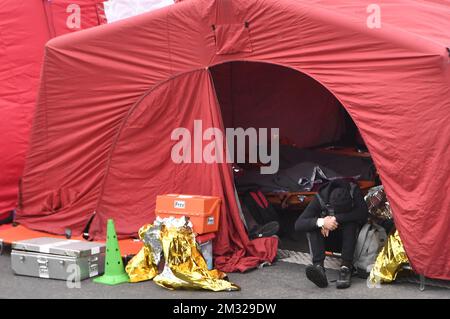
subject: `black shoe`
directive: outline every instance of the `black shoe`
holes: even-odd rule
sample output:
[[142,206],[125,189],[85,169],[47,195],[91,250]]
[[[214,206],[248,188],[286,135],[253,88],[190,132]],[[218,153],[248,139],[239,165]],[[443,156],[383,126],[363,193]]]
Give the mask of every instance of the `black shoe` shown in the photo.
[[324,267],[320,265],[310,265],[306,267],[306,274],[307,278],[319,287],[324,288],[328,286],[328,281],[326,276]]
[[346,266],[341,266],[339,274],[339,277],[336,283],[337,290],[338,289],[345,289],[350,287],[351,285],[351,276],[352,272],[350,268]]
[[279,223],[275,221],[272,221],[251,231],[250,235],[249,233],[249,238],[252,239],[264,237],[269,237],[273,236],[277,234],[279,230]]

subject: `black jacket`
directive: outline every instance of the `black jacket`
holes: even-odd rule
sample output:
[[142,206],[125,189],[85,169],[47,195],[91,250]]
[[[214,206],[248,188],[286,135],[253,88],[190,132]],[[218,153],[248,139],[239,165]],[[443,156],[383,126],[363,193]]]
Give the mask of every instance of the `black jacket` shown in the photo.
[[[360,189],[357,187],[354,189],[353,200],[354,205],[352,210],[348,212],[337,214],[335,216],[338,224],[353,222],[365,223],[368,217],[368,209]],[[297,220],[295,224],[295,231],[308,232],[317,229],[317,219],[321,217],[322,208],[316,195],[311,202]],[[333,181],[323,187],[319,190],[319,194],[325,203],[328,204],[330,195],[332,190],[337,187],[345,187],[351,189],[350,183],[342,180],[336,180],[338,181]]]

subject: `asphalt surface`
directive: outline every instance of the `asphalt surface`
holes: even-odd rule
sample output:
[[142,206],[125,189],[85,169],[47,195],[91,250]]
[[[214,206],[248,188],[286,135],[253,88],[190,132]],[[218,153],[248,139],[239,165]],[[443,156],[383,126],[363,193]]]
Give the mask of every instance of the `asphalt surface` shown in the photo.
[[[328,288],[320,289],[306,279],[304,266],[282,262],[278,262],[273,265],[244,273],[232,273],[228,275],[230,280],[241,287],[241,291],[235,292],[213,292],[184,290],[180,291],[171,291],[160,287],[151,281],[133,284],[129,283],[116,286],[106,286],[94,283],[89,279],[81,282],[81,288],[68,288],[65,281],[61,281],[28,277],[14,275],[10,266],[10,256],[7,254],[0,256],[0,298],[36,298],[40,299],[65,298],[85,298],[89,299],[102,298],[125,298],[178,299],[188,298],[197,299],[225,299],[234,298],[238,299],[257,298],[267,299],[276,298],[288,299],[305,298],[323,298],[327,299],[342,298],[359,298],[370,299],[379,298],[386,299],[411,298],[415,299],[420,298],[450,299],[450,290],[436,287],[426,287],[425,291],[420,291],[418,285],[407,283],[384,285],[380,288],[368,288],[365,280],[354,278],[352,287],[345,290],[337,290],[332,282]],[[337,273],[329,273],[329,280],[336,279]]]

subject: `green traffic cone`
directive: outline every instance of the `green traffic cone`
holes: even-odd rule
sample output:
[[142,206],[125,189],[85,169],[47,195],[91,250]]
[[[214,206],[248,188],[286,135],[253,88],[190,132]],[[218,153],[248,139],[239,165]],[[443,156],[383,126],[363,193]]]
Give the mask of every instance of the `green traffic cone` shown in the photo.
[[105,268],[105,272],[103,276],[95,278],[93,282],[109,285],[114,285],[129,282],[129,277],[124,268],[115,229],[114,222],[112,219],[109,219],[107,223],[107,234],[106,249]]

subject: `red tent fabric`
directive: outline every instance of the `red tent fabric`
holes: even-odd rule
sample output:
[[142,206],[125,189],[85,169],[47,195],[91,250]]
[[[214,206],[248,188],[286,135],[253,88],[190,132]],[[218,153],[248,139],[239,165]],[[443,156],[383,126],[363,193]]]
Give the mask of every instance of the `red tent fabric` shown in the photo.
[[0,5],[0,128],[0,220],[3,213],[15,208],[17,203],[17,190],[19,178],[22,173],[36,99],[45,44],[50,38],[70,32],[95,26],[106,21],[103,12],[103,5],[100,0],[29,0],[25,1],[7,0],[1,0]]
[[[379,28],[368,22],[372,13],[367,0],[314,0],[308,1],[276,0],[244,0],[224,1],[191,0],[113,24],[54,39],[47,44],[40,94],[22,186],[17,220],[30,228],[62,234],[67,226],[78,235],[93,217],[90,230],[95,239],[105,236],[105,223],[108,218],[115,218],[118,233],[121,237],[132,236],[142,224],[153,221],[156,194],[171,192],[219,195],[224,198],[219,236],[216,241],[217,266],[226,271],[245,270],[275,256],[276,246],[271,238],[249,242],[239,218],[230,168],[225,164],[175,164],[170,159],[170,151],[175,142],[170,139],[170,132],[177,127],[192,128],[194,119],[202,119],[204,128],[214,126],[224,128],[222,122],[264,127],[267,123],[268,92],[283,97],[284,76],[274,65],[297,72],[298,90],[305,91],[306,101],[299,102],[294,92],[290,98],[269,98],[277,106],[290,105],[283,122],[274,108],[277,123],[298,127],[314,118],[302,115],[301,110],[319,111],[315,116],[319,131],[322,117],[330,124],[328,112],[335,112],[336,98],[354,119],[373,157],[390,201],[398,228],[413,267],[417,272],[433,278],[450,279],[450,247],[447,243],[450,226],[450,179],[449,154],[450,118],[449,7],[434,1],[379,0],[381,23]],[[310,144],[333,140],[336,133],[309,136]],[[245,62],[259,62],[259,70],[244,70]],[[249,76],[247,83],[234,76],[234,71]],[[320,96],[329,108],[322,109],[316,101]],[[226,110],[231,106],[235,120],[229,120]],[[264,66],[268,66],[265,72],[266,82],[259,80]],[[293,102],[300,111],[292,116]],[[253,84],[260,90],[242,89]],[[219,68],[228,61],[230,70]]]

